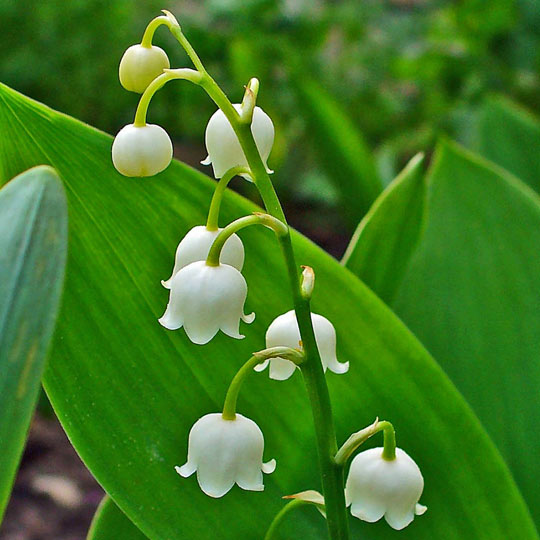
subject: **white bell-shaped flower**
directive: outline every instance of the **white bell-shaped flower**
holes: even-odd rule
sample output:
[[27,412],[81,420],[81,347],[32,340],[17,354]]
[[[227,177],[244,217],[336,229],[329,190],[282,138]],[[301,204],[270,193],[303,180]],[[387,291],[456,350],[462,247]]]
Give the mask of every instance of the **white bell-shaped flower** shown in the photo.
[[138,93],[143,93],[150,83],[157,77],[162,74],[164,69],[171,68],[168,57],[164,50],[159,47],[153,45],[149,47],[138,44],[132,46],[127,49],[122,57],[119,67],[119,76],[121,84],[126,90]]
[[347,506],[351,506],[352,515],[368,522],[376,522],[384,516],[389,525],[396,530],[400,530],[410,524],[416,515],[421,515],[427,510],[425,506],[418,504],[424,485],[424,481],[418,465],[402,450],[396,447],[396,458],[390,462],[382,457],[383,448],[373,448],[357,454],[351,464],[345,491]]
[[[201,164],[207,165],[212,164],[215,178],[220,178],[230,169],[236,167],[248,167],[247,161],[238,139],[230,123],[219,108],[209,120],[206,130],[205,139],[208,156]],[[274,127],[271,119],[260,107],[256,106],[253,112],[251,131],[267,172],[271,173],[266,164],[272,148],[274,139]],[[241,104],[234,104],[235,109],[240,112]],[[249,175],[243,174],[242,176],[248,180],[252,180]]]
[[[328,369],[337,374],[342,374],[347,372],[349,368],[349,362],[342,363],[338,362],[336,354],[336,332],[331,322],[323,316],[312,313],[312,320],[315,336],[324,370]],[[277,317],[270,325],[266,333],[266,348],[282,346],[296,349],[301,348],[301,338],[295,312],[292,310]],[[269,377],[276,380],[286,380],[291,376],[297,366],[293,362],[280,358],[271,358],[255,367],[255,371],[262,371],[270,364]]]
[[[206,260],[211,246],[219,233],[223,229],[212,231],[207,229],[206,226],[196,226],[190,230],[180,242],[176,251],[174,268],[170,279],[161,282],[165,288],[170,289],[170,284],[173,278],[178,272],[182,268],[196,261]],[[234,267],[241,272],[244,262],[244,248],[241,240],[235,233],[226,240],[222,249],[220,257],[220,262]]]
[[203,416],[194,424],[189,435],[187,463],[174,469],[183,477],[190,477],[196,470],[198,482],[203,492],[212,497],[222,497],[236,484],[244,490],[257,491],[264,490],[262,472],[269,474],[275,470],[276,464],[275,459],[263,464],[264,439],[262,432],[255,422],[239,414],[232,420],[224,420],[220,412]]
[[118,172],[129,177],[139,177],[152,176],[164,170],[172,162],[173,148],[171,140],[166,131],[158,125],[148,124],[139,127],[129,124],[120,130],[113,142],[112,149],[112,161]]
[[217,266],[208,266],[205,261],[196,261],[184,267],[172,278],[169,301],[165,314],[158,320],[166,329],[173,330],[183,327],[190,340],[197,344],[207,344],[220,330],[232,338],[242,339],[244,336],[239,333],[240,320],[250,324],[254,319],[256,314],[244,315],[243,310],[247,294],[247,284],[241,273],[234,267],[224,264]]

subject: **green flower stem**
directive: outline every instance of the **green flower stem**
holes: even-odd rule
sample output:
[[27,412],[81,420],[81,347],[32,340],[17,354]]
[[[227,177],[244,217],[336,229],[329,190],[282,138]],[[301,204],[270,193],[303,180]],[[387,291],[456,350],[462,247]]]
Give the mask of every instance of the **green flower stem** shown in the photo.
[[254,367],[270,358],[277,357],[281,357],[293,362],[298,365],[302,363],[304,358],[302,352],[285,347],[274,347],[255,353],[237,372],[230,384],[225,398],[222,416],[224,420],[234,420],[236,417],[236,407],[238,395],[241,387],[247,375],[252,372]]
[[252,372],[254,367],[264,361],[264,358],[254,355],[241,367],[232,380],[228,389],[224,403],[222,415],[223,419],[228,420],[235,420],[236,416],[236,407],[238,395],[241,387],[247,375]]
[[279,238],[282,235],[287,234],[288,230],[286,225],[274,217],[267,214],[255,213],[255,214],[237,219],[228,225],[218,234],[210,248],[206,261],[206,264],[210,266],[219,266],[221,250],[226,242],[233,234],[246,227],[253,225],[262,225],[272,229]]
[[169,81],[179,79],[191,81],[196,84],[200,84],[201,77],[200,73],[194,70],[186,68],[185,69],[165,70],[164,73],[154,79],[145,90],[140,99],[136,111],[133,125],[136,127],[144,127],[146,124],[146,117],[148,108],[153,95]]
[[145,30],[141,43],[142,47],[150,48],[152,45],[152,40],[155,32],[160,25],[166,25],[171,30],[172,23],[170,19],[166,16],[160,16],[155,18],[150,22]]
[[206,226],[207,230],[212,231],[218,230],[219,226],[218,224],[220,208],[223,194],[230,180],[237,175],[250,173],[249,169],[242,167],[236,167],[227,171],[218,182],[211,201]]
[[276,515],[270,525],[264,538],[264,540],[272,540],[277,529],[279,525],[283,520],[286,514],[298,507],[310,504],[312,504],[308,502],[300,499],[293,499],[284,506],[282,508]]
[[357,432],[352,434],[341,447],[335,456],[335,462],[339,465],[344,466],[348,460],[360,445],[372,436],[381,431],[384,431],[384,440],[382,458],[388,461],[393,461],[396,457],[395,451],[396,447],[395,431],[392,424],[387,421],[380,421],[376,420],[372,425]]
[[[345,502],[343,468],[335,463],[334,456],[337,451],[337,445],[330,398],[312,324],[309,300],[302,297],[298,271],[289,231],[286,235],[279,237],[291,284],[295,311],[304,349],[306,360],[302,368],[313,414],[324,497],[326,502],[327,524],[331,540],[348,540],[349,533]],[[236,133],[251,171],[252,178],[260,193],[268,213],[285,224],[287,223],[282,207],[264,165],[251,132],[251,126],[242,122],[239,115],[221,89],[206,71],[187,40],[178,29],[174,35],[192,59],[196,67],[203,75],[199,83],[225,115]]]

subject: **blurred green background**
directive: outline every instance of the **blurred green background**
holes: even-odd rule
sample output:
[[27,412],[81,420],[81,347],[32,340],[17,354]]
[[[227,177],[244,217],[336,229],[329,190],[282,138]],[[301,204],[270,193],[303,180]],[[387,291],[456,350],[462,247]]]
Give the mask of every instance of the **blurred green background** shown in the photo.
[[[414,153],[430,150],[441,131],[466,144],[474,135],[475,113],[480,102],[490,93],[503,93],[534,111],[540,110],[540,0],[471,0],[455,2],[420,0],[349,0],[330,2],[311,0],[240,0],[180,1],[166,4],[153,0],[143,2],[92,0],[15,2],[3,0],[0,4],[1,31],[0,70],[2,81],[27,95],[113,134],[132,119],[138,96],[123,90],[116,75],[122,52],[141,37],[147,22],[165,7],[173,11],[208,68],[233,99],[240,101],[244,85],[252,75],[261,79],[260,105],[274,118],[278,137],[269,163],[275,170],[277,187],[293,215],[291,222],[339,255],[357,219],[333,218],[340,198],[331,181],[332,163],[316,149],[322,146],[310,126],[303,85],[307,81],[337,104],[362,134],[383,183],[388,183]],[[162,90],[153,101],[148,119],[165,127],[175,139],[177,155],[193,165],[205,156],[202,146],[205,124],[215,107],[201,90],[186,83],[175,83]],[[156,33],[155,43],[166,49],[174,67],[189,65],[186,56],[164,28]],[[317,209],[316,221],[309,209]]]

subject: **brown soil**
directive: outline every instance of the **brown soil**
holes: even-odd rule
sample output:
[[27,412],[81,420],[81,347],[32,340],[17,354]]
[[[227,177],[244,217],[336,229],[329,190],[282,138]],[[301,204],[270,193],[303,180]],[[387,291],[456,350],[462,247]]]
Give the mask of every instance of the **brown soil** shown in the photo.
[[0,540],[85,540],[88,528],[95,510],[103,495],[102,490],[85,467],[71,445],[57,420],[53,418],[45,418],[38,413],[33,420],[29,436],[10,501],[0,531]]

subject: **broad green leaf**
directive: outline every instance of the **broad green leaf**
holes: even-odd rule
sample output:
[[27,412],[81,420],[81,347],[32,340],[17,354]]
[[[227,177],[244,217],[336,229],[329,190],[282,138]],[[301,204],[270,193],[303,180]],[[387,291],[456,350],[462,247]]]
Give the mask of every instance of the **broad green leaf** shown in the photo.
[[0,522],[7,503],[25,441],[26,435],[37,399],[46,356],[56,320],[63,281],[67,246],[67,208],[61,181],[50,167],[36,167],[15,178],[0,191]]
[[[253,374],[239,399],[240,412],[257,421],[266,437],[265,458],[277,457],[277,471],[265,478],[266,491],[256,494],[235,488],[222,499],[213,500],[201,493],[194,478],[180,479],[172,467],[185,461],[189,428],[201,415],[219,410],[229,381],[251,352],[264,346],[264,331],[273,318],[291,308],[285,273],[274,238],[267,230],[245,230],[242,234],[247,254],[244,272],[250,288],[246,309],[257,311],[256,322],[242,328],[247,338],[241,341],[219,336],[203,347],[190,344],[182,331],[168,332],[157,323],[165,308],[168,293],[158,283],[170,273],[176,244],[191,226],[203,222],[215,183],[178,162],[156,177],[144,180],[126,179],[115,172],[110,161],[111,138],[1,86],[0,97],[1,156],[12,155],[4,174],[46,159],[57,167],[67,186],[70,215],[70,251],[65,296],[53,355],[45,376],[45,387],[56,411],[79,454],[122,511],[152,540],[195,538],[259,538],[282,505],[281,496],[307,489],[320,489],[310,411],[299,373],[286,382],[269,381],[267,373]],[[443,533],[447,539],[537,538],[528,513],[503,461],[463,399],[414,336],[363,283],[302,236],[293,235],[299,263],[313,266],[318,276],[313,308],[331,319],[337,327],[339,357],[352,363],[348,375],[328,375],[340,441],[379,415],[396,423],[399,444],[418,460],[427,483],[423,500],[430,510],[401,534],[402,538],[430,539]],[[300,512],[283,527],[292,538],[324,538],[325,523],[317,512]],[[224,201],[222,223],[254,210],[255,206],[230,192]],[[354,537],[391,538],[396,534],[383,523],[372,526],[352,519]]]
[[105,496],[101,502],[92,521],[86,540],[146,540],[148,539],[126,516],[115,504],[108,496]]
[[365,214],[382,189],[382,183],[378,175],[376,164],[361,133],[335,100],[317,82],[298,75],[294,78],[299,97],[300,108],[305,116],[313,142],[317,159],[338,191],[346,218],[353,225],[357,225],[358,217]]
[[423,155],[416,155],[377,200],[360,223],[349,245],[342,262],[352,270],[380,296],[385,302],[390,303],[393,298],[406,271],[409,258],[414,251],[421,233],[425,186],[422,167],[423,163]]
[[369,266],[378,264],[360,253],[351,263],[350,269],[362,276],[382,296],[399,284],[395,294],[388,298],[390,304],[434,355],[471,404],[506,459],[536,519],[540,522],[540,471],[537,465],[540,417],[538,390],[540,386],[540,258],[537,253],[540,242],[540,206],[538,197],[526,186],[505,172],[452,144],[444,143],[439,147],[427,181],[427,198],[418,190],[416,206],[424,205],[426,209],[422,236],[413,252],[404,254],[401,244],[403,238],[395,223],[406,219],[415,202],[408,204],[397,189],[386,194],[365,223],[354,248],[368,255],[384,245],[397,246],[388,258],[389,267],[379,270],[386,279],[382,284]]
[[478,121],[476,139],[473,146],[483,156],[506,169],[524,181],[537,191],[540,191],[540,123],[534,116],[503,97],[488,99],[480,111]]

